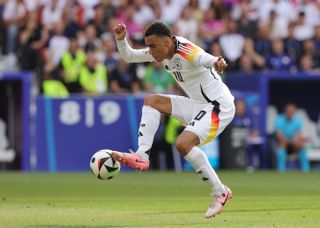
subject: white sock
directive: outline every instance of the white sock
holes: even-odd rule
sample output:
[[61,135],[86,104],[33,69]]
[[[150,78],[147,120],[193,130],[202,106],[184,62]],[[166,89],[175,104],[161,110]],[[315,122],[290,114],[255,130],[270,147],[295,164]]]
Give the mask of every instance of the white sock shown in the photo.
[[145,160],[149,160],[149,150],[151,149],[153,142],[155,134],[159,126],[160,118],[160,112],[150,106],[143,106],[142,110],[142,114],[140,124],[138,135],[138,143],[139,149],[138,147],[137,154],[140,156]]
[[211,166],[206,155],[205,154],[201,149],[197,147],[193,147],[189,152],[184,158],[194,167],[197,173],[201,176],[203,181],[208,182],[211,187],[212,191],[214,195],[221,195],[225,190],[224,186],[221,182],[219,178],[212,167]]

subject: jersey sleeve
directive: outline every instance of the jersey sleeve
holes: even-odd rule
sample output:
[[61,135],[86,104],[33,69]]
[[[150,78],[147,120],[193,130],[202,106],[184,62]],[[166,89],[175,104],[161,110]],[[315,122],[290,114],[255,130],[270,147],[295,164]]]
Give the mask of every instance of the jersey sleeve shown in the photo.
[[132,63],[147,62],[151,62],[155,60],[149,52],[148,48],[138,49],[134,49],[130,46],[125,38],[124,40],[116,40],[117,45],[121,58],[122,58],[127,62]]
[[203,49],[196,45],[190,42],[191,43],[186,43],[178,42],[177,54],[178,53],[179,54],[189,61],[195,63],[193,64],[202,66],[207,67],[213,67],[215,61],[217,61],[218,57],[213,56],[204,51]]

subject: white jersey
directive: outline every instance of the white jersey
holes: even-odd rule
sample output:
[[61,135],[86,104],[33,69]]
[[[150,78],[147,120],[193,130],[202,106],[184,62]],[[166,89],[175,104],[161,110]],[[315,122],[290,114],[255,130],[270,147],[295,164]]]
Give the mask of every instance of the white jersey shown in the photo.
[[[234,99],[226,85],[222,81],[220,77],[213,67],[214,63],[218,58],[206,53],[204,50],[183,37],[173,37],[176,41],[176,51],[171,59],[166,59],[162,61],[163,66],[169,71],[176,81],[187,94],[192,99],[202,103],[213,103],[217,102],[220,103],[222,109],[233,106],[233,101]],[[132,49],[129,45],[126,39],[122,40],[117,40],[118,49],[122,58],[128,62],[150,62],[155,61],[151,54],[149,52],[149,48],[139,49]]]

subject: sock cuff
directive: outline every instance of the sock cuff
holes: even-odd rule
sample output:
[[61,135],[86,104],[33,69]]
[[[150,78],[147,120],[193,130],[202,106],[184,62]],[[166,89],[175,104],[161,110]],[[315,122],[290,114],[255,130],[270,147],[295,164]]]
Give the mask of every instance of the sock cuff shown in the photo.
[[183,157],[188,161],[190,161],[194,160],[198,152],[196,149],[196,147],[194,147],[187,153],[188,154]]
[[155,109],[152,107],[148,105],[143,105],[142,110],[143,112],[148,113],[155,113],[160,115],[160,112],[156,109]]

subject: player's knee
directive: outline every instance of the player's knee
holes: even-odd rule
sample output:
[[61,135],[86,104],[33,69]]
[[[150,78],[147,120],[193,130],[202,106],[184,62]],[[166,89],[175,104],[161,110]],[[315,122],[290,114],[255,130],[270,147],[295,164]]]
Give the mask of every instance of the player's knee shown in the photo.
[[176,141],[176,147],[179,152],[184,156],[191,150],[193,146],[188,143],[188,141],[187,141],[183,138],[182,137],[178,137]]
[[148,94],[144,99],[144,105],[145,105],[153,107],[155,102],[156,102],[156,95],[152,94]]

